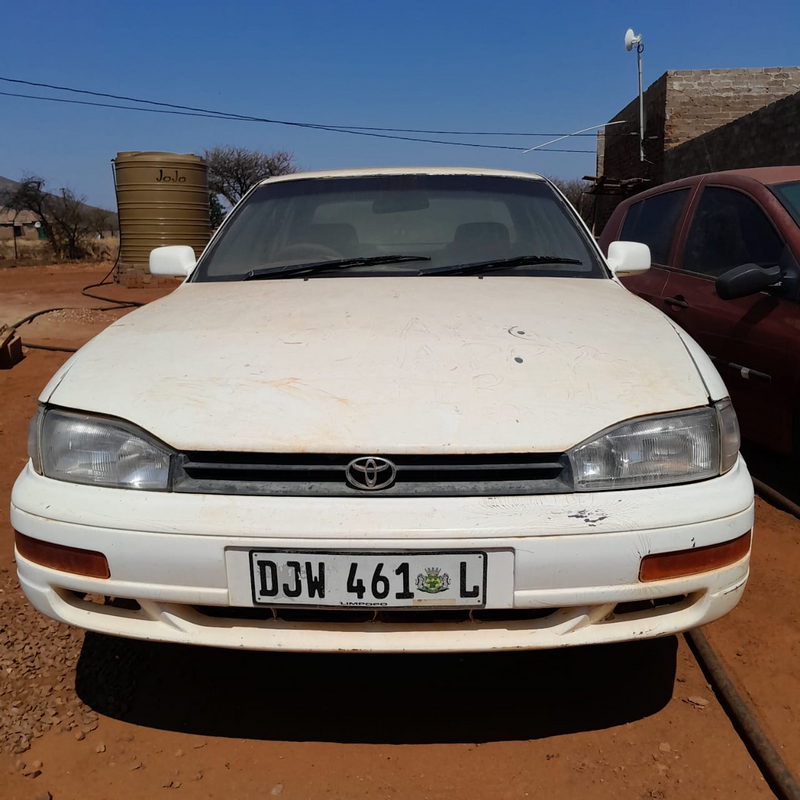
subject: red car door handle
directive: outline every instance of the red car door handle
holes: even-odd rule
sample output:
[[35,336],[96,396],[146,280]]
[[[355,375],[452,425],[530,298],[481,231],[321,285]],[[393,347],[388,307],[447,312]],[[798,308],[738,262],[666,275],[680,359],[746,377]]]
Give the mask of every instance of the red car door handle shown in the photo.
[[681,308],[688,308],[689,304],[680,296],[676,297],[668,297],[664,298],[664,303]]

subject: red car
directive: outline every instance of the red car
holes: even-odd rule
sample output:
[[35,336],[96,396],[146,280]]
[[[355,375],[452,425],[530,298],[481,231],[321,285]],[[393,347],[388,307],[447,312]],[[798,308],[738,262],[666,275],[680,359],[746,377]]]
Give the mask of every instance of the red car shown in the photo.
[[800,454],[800,205],[800,165],[736,170],[695,176],[653,188],[619,204],[599,239],[605,253],[613,240],[638,241],[651,247],[652,268],[646,273],[622,279],[627,287],[665,312],[693,336],[713,359],[728,387],[746,439],[783,454]]

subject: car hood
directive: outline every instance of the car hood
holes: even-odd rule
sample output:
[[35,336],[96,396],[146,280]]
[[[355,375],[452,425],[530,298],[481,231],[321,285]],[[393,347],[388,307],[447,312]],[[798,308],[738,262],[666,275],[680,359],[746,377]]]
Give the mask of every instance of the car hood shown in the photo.
[[709,397],[695,364],[672,326],[663,315],[612,280],[490,276],[452,277],[349,278],[184,284],[170,296],[125,316],[81,349],[47,386],[41,398],[57,405],[126,419],[180,450],[370,454],[445,452],[561,452],[615,423],[633,417],[705,405]]

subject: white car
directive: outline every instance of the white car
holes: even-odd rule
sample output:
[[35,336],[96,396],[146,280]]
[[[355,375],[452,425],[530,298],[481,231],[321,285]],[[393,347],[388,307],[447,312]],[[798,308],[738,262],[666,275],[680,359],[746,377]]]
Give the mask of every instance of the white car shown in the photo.
[[30,459],[13,489],[11,515],[20,583],[32,604],[45,615],[89,630],[142,639],[264,650],[319,651],[477,651],[548,648],[662,636],[704,624],[729,612],[741,598],[748,575],[753,512],[753,486],[739,452],[737,421],[720,376],[700,348],[665,316],[623,288],[616,276],[647,270],[650,254],[643,244],[612,242],[607,262],[573,209],[552,185],[537,175],[485,170],[434,168],[319,172],[272,178],[256,186],[230,214],[197,263],[188,247],[161,247],[151,254],[152,273],[187,277],[174,293],[121,319],[72,356],[44,389],[30,431]]

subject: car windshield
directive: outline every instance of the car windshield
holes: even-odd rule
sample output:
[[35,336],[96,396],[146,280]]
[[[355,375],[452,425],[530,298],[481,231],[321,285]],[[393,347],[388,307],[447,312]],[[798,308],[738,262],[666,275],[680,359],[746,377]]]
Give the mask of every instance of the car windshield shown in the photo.
[[795,223],[800,227],[800,181],[795,181],[778,184],[775,184],[768,187],[782,203],[792,217]]
[[[608,277],[591,244],[568,206],[545,181],[485,175],[436,175],[416,174],[296,179],[266,184],[253,191],[234,211],[200,261],[192,280],[201,282],[243,280],[260,271],[278,272],[285,278],[419,275],[424,270],[467,264],[488,264],[509,260],[491,267],[491,275],[537,275],[596,278]],[[310,264],[308,269],[275,269]],[[465,274],[481,274],[476,267]]]

